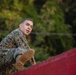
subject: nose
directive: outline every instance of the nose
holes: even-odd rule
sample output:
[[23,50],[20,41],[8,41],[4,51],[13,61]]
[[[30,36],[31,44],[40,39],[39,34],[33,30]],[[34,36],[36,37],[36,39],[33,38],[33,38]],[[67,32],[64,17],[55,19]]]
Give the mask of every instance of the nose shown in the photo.
[[28,29],[31,30],[31,28],[32,27],[28,26]]

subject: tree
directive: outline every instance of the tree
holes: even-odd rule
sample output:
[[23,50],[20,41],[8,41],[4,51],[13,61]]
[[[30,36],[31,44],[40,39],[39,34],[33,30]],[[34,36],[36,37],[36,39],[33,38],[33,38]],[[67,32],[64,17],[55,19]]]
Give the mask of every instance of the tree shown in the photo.
[[[64,19],[65,19],[65,23],[70,25],[71,26],[72,34],[75,34],[76,32],[76,13],[75,15],[76,11],[76,0],[62,0],[61,5],[62,8],[65,16]],[[76,47],[76,35],[73,35],[74,39],[74,47]]]
[[[67,50],[72,48],[72,41],[73,39],[71,35],[66,36],[66,35],[64,36],[63,34],[67,34],[67,33],[71,34],[70,27],[64,23],[64,15],[59,3],[57,3],[57,0],[41,0],[41,2],[38,0],[7,0],[9,1],[4,0],[0,0],[0,25],[1,23],[0,28],[0,40],[10,32],[14,29],[18,27],[18,25],[24,17],[25,18],[29,17],[32,18],[34,21],[34,25],[33,32],[27,37],[29,38],[28,41],[31,47],[35,49],[36,51],[35,58],[36,56],[37,61],[42,61],[50,57],[61,53]],[[37,5],[35,4],[38,3]],[[74,24],[76,23],[75,21]]]
[[42,47],[44,52],[47,53],[52,56],[53,54],[53,56],[61,53],[72,48],[73,46],[72,42],[73,40],[72,36],[70,35],[65,35],[67,34],[71,34],[70,26],[65,24],[64,21],[64,15],[62,10],[60,6],[59,7],[59,3],[58,5],[54,0],[51,0],[53,1],[47,0],[45,4],[43,6],[40,13],[39,14],[39,23],[37,23],[35,27],[37,28],[35,28],[36,34],[35,33],[34,38],[33,43],[34,43],[33,45],[37,47]]

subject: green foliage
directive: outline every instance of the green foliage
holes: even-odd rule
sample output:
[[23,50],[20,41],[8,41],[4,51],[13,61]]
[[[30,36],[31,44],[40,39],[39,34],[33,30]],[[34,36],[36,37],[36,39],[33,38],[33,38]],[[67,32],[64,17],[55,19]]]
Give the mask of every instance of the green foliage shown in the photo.
[[35,50],[36,53],[35,56],[36,61],[40,62],[44,60],[45,60],[50,57],[46,50],[47,49],[44,49],[40,47],[36,47]]
[[[76,0],[71,1],[73,0],[65,0],[61,2],[61,6],[63,10],[65,17],[64,16],[65,22],[65,23],[70,25],[72,28],[71,27],[72,33],[73,34],[75,34],[76,32]],[[73,42],[75,48],[76,46],[76,35],[73,35],[74,39],[74,44]]]
[[[35,57],[38,62],[45,60],[52,56],[56,55],[65,51],[72,48],[73,46],[72,40],[73,40],[72,36],[70,35],[63,35],[65,34],[69,34],[67,33],[71,34],[71,29],[70,29],[71,27],[70,26],[65,24],[64,21],[64,15],[59,3],[55,0],[49,0],[43,1],[41,0],[43,3],[39,4],[40,3],[40,0],[39,3],[38,4],[38,0],[37,1],[33,0],[7,0],[9,1],[4,0],[0,0],[0,40],[10,32],[16,28],[17,28],[19,24],[23,18],[27,18],[29,17],[33,19],[34,21],[34,25],[33,32],[28,37],[28,39],[29,45],[35,49],[36,53],[35,52]],[[76,23],[74,20],[74,24]],[[37,2],[37,6],[36,4]],[[38,11],[39,9],[39,13]]]
[[[65,25],[64,22],[64,15],[60,7],[57,3],[54,2],[56,1],[49,1],[49,0],[43,5],[43,9],[42,7],[40,14],[39,15],[39,23],[37,23],[35,27],[36,27],[35,30],[37,32],[38,32],[37,34],[36,32],[33,42],[34,44],[32,45],[38,46],[39,48],[39,46],[43,48],[43,49],[47,48],[47,52],[51,55],[56,55],[61,53],[67,50],[72,48],[73,46],[73,42],[72,44],[73,39],[71,35],[64,35],[67,34],[71,34],[71,32],[69,26],[70,25]],[[38,34],[39,32],[41,34]]]

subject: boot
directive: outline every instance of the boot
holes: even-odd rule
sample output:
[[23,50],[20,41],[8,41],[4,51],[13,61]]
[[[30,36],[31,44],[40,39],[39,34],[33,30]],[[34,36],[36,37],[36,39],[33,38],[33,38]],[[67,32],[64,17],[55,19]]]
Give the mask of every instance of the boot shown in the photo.
[[34,55],[35,51],[33,49],[29,49],[31,50],[28,50],[22,55],[21,56],[18,61],[19,62],[17,62],[14,64],[12,65],[17,69],[15,70],[19,70],[18,71],[23,69],[24,67],[24,63],[25,65],[27,61],[31,59]]

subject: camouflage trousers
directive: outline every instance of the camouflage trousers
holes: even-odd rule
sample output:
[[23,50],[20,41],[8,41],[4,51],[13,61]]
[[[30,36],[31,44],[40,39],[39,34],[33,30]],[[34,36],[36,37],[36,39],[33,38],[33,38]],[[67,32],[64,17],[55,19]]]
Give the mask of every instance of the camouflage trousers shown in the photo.
[[[13,63],[14,64],[16,62],[16,57],[19,55],[27,51],[26,49],[19,47],[18,48],[11,48],[11,49],[2,49],[2,50],[0,50],[0,70],[1,72],[4,71],[5,72],[8,67],[11,68]],[[2,75],[1,73],[0,75]],[[7,75],[5,74],[5,75]],[[4,74],[4,73],[3,73]]]

